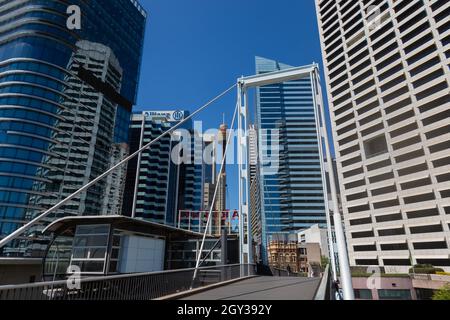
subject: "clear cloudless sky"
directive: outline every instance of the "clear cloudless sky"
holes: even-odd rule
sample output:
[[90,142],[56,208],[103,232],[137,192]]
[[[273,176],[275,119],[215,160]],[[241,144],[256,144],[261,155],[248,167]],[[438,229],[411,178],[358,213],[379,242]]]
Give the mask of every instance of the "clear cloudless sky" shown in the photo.
[[[235,83],[239,76],[255,74],[255,56],[261,56],[295,66],[307,65],[316,62],[322,66],[322,62],[316,17],[314,0],[140,0],[148,15],[140,82],[136,111],[147,110],[186,110],[193,111]],[[236,103],[236,91],[234,91],[199,115],[196,120],[203,120],[203,129],[217,128],[222,121],[224,112],[229,125]],[[237,165],[228,165],[228,207],[233,209],[238,208]]]

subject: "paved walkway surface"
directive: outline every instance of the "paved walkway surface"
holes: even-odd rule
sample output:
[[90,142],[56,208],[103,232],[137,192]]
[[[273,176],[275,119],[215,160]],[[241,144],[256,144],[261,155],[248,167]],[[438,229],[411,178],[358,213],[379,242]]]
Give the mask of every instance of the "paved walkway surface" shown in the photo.
[[313,300],[316,292],[320,283],[321,278],[300,278],[278,277],[256,277],[214,289],[206,291],[181,299],[182,300]]

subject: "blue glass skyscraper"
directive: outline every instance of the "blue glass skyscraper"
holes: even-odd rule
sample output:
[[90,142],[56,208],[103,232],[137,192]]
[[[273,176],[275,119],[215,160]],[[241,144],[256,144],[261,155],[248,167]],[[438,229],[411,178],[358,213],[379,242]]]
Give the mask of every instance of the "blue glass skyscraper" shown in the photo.
[[[0,239],[69,195],[100,174],[128,153],[127,143],[130,114],[136,99],[146,17],[146,13],[135,0],[75,0],[68,3],[64,1],[31,0],[27,1],[1,1],[0,7]],[[47,218],[47,222],[61,216],[72,215],[94,215],[119,213],[125,170],[121,169],[102,181]],[[0,256],[17,257],[41,257],[43,247],[32,240],[39,236],[42,226],[38,226],[0,250]],[[70,30],[67,26],[69,5],[78,5],[81,13],[81,29]]]
[[[267,262],[266,249],[269,241],[277,237],[294,233],[300,230],[308,228],[315,224],[326,225],[324,186],[326,182],[322,180],[319,141],[319,131],[316,121],[312,77],[306,77],[299,80],[265,86],[257,89],[256,114],[256,129],[258,133],[260,168],[258,172],[259,189],[260,193],[258,211],[261,216],[261,252],[263,261]],[[287,69],[292,67],[272,60],[256,57],[256,70],[258,74],[262,74]],[[261,165],[272,161],[270,170]],[[271,146],[279,145],[279,150],[275,154]]]

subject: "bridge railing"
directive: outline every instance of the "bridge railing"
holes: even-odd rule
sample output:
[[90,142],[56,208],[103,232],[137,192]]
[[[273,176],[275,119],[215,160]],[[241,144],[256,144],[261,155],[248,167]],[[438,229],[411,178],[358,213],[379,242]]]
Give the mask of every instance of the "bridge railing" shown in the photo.
[[[239,224],[239,218],[238,211],[225,210],[223,211],[211,211],[212,217],[212,221],[206,231],[207,235],[216,236],[222,236],[223,229],[227,229],[228,235],[236,234],[240,233],[237,228]],[[203,234],[206,228],[207,222],[210,212],[208,211],[197,211],[179,210],[177,227],[180,229],[197,232]]]
[[236,279],[257,274],[254,265],[245,265],[235,264],[200,268],[196,280],[192,281],[195,269],[187,269],[159,272],[117,275],[113,276],[83,278],[79,279],[72,277],[68,280],[19,285],[5,286],[0,286],[0,300],[149,300],[198,288],[208,285]]
[[302,273],[304,272],[298,273],[294,272],[290,272],[284,269],[274,268],[270,268],[273,276],[282,277],[308,277],[308,273]]

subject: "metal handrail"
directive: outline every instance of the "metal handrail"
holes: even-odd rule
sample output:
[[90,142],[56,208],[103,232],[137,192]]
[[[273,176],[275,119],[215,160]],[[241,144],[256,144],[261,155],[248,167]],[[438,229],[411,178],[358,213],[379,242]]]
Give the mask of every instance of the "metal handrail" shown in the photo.
[[[173,273],[177,273],[193,271],[196,269],[194,268],[187,268],[183,269],[179,269],[162,271],[141,273],[124,274],[107,276],[102,276],[88,277],[80,278],[80,283],[89,282],[101,281],[110,280],[116,280],[126,278],[130,278],[146,276],[159,275],[164,275]],[[0,286],[0,290],[13,289],[31,288],[36,287],[47,285],[55,285],[66,284],[68,280],[60,280],[56,281],[52,281],[32,283],[15,285],[10,285]],[[226,267],[231,267],[240,266],[240,264],[233,264],[231,265],[222,265],[202,267],[197,268],[200,270],[210,269],[214,269]]]
[[329,300],[329,297],[326,296],[328,290],[327,286],[329,285],[330,281],[330,265],[328,264],[325,269],[323,273],[321,281],[318,288],[317,288],[314,300]]
[[[0,286],[0,300],[116,300],[149,300],[190,290],[192,288],[198,288],[215,283],[238,279],[256,274],[255,265],[232,264],[197,268],[199,275],[193,283],[192,277],[196,269],[194,268],[133,274],[127,274],[99,277],[94,277],[74,279],[56,281],[17,285]],[[74,288],[72,280],[76,280]]]

